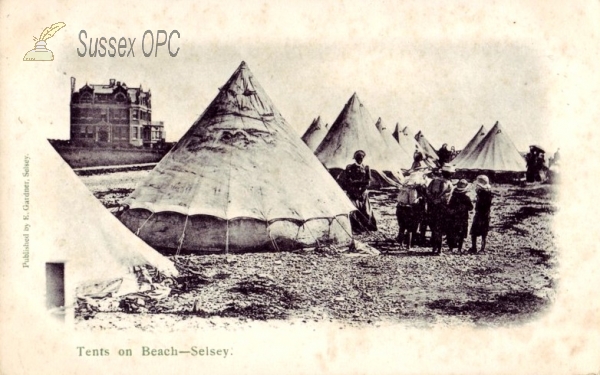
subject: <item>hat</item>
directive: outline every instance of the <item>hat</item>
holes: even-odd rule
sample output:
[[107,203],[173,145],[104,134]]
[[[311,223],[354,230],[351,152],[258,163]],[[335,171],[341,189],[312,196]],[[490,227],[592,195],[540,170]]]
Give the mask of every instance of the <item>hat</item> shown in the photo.
[[357,150],[354,154],[353,159],[356,159],[358,155],[361,155],[363,159],[366,155],[366,153],[362,150]]
[[454,190],[457,192],[461,193],[466,192],[469,190],[469,183],[465,179],[461,179],[457,184]]
[[491,186],[489,182],[489,178],[485,175],[480,175],[476,177],[475,183],[477,187],[486,190],[490,190],[491,188]]
[[444,165],[441,169],[442,172],[453,173],[455,173],[456,172],[454,166],[452,165]]

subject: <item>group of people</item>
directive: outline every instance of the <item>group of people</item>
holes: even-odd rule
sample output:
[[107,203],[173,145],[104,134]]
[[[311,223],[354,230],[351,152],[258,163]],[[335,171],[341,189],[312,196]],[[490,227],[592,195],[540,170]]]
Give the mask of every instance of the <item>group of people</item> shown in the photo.
[[[425,241],[425,234],[428,227],[431,231],[431,239],[430,244],[434,254],[441,254],[444,235],[450,250],[462,252],[465,239],[469,233],[468,227],[470,211],[475,210],[475,214],[470,232],[471,238],[471,245],[469,252],[476,253],[485,249],[489,227],[492,197],[491,187],[488,176],[482,175],[478,176],[475,181],[476,201],[474,205],[469,196],[470,184],[462,178],[455,187],[451,182],[454,172],[453,167],[445,166],[440,169],[434,171],[431,181],[427,183],[423,175],[419,178],[417,173],[411,174],[400,189],[396,211],[399,229],[397,240],[401,246],[412,247],[413,239],[417,239],[422,246]],[[482,240],[481,249],[477,250],[477,240],[480,236]]]
[[[473,222],[470,229],[471,245],[469,252],[474,253],[485,251],[489,227],[492,198],[492,189],[488,176],[479,175],[474,182],[476,197],[475,205],[468,194],[471,186],[466,180],[462,179],[454,186],[451,181],[454,174],[454,168],[448,164],[433,170],[430,180],[423,171],[413,171],[399,189],[396,211],[399,229],[397,239],[401,247],[405,244],[410,249],[415,241],[424,246],[427,228],[431,231],[430,245],[434,254],[441,254],[444,235],[451,251],[462,252],[464,243],[469,233],[468,227],[470,212],[475,211]],[[370,168],[363,164],[366,155],[364,151],[360,150],[354,154],[355,163],[348,165],[344,173],[344,182],[342,186],[357,209],[350,217],[354,233],[377,230],[377,224],[369,201],[368,188],[370,177]],[[481,249],[477,249],[477,237],[481,237]]]

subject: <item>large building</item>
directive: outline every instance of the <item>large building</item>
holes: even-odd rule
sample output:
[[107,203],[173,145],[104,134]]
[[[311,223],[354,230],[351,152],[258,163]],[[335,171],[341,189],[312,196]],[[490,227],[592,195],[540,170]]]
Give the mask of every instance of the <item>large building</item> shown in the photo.
[[71,142],[90,145],[99,144],[128,147],[133,146],[155,147],[164,143],[165,137],[164,123],[160,121],[152,121],[151,98],[150,90],[144,92],[142,87],[137,88],[129,87],[124,83],[110,79],[109,84],[86,84],[75,92],[75,78],[71,78],[71,101],[70,105],[71,131]]

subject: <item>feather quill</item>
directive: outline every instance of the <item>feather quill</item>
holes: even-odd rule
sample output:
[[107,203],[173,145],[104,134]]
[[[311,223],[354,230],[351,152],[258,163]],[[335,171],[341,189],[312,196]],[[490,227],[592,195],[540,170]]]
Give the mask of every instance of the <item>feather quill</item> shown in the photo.
[[58,31],[67,25],[63,22],[57,22],[48,27],[45,28],[40,36],[39,40],[41,41],[45,41],[50,38]]

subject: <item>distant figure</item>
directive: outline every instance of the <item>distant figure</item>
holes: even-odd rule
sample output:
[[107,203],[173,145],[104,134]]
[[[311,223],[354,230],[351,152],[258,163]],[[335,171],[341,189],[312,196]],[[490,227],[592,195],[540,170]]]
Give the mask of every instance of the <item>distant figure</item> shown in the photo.
[[453,186],[450,180],[454,173],[454,167],[446,165],[441,170],[441,177],[438,170],[428,186],[426,191],[429,222],[432,234],[431,238],[432,250],[434,254],[441,254],[444,219],[447,214],[447,206],[451,197]]
[[448,163],[449,163],[452,157],[451,151],[447,149],[447,145],[445,142],[440,149],[437,152],[439,158],[439,162],[442,167]]
[[477,237],[482,237],[481,252],[485,251],[487,235],[489,230],[490,215],[492,200],[492,192],[488,177],[484,175],[480,175],[476,178],[475,185],[476,193],[477,195],[475,207],[475,213],[470,233],[472,241],[472,245],[469,252],[473,253],[477,253]]
[[458,153],[456,151],[454,146],[452,146],[450,151],[451,153],[451,160],[452,160],[456,157]]
[[462,251],[463,243],[468,233],[469,212],[473,209],[473,204],[471,200],[467,195],[469,188],[469,184],[466,180],[461,179],[453,191],[448,206],[448,219],[446,228],[447,240],[450,250],[457,249],[459,253]]
[[350,218],[352,228],[354,232],[359,233],[367,231],[377,231],[377,224],[369,200],[367,188],[369,184],[371,176],[370,170],[368,166],[362,164],[366,155],[364,151],[359,150],[354,153],[355,163],[348,165],[345,170],[344,181],[344,188],[348,196],[358,210],[351,213]]
[[410,175],[405,181],[399,190],[397,202],[396,214],[399,229],[397,239],[402,249],[404,243],[405,235],[407,235],[407,249],[412,248],[413,238],[416,238],[416,232],[424,213],[424,200],[423,196],[425,185],[424,174],[417,172]]
[[525,156],[526,164],[526,182],[535,182],[535,177],[537,173],[538,155],[536,148],[534,146],[530,146],[530,152]]
[[535,173],[534,178],[536,182],[541,182],[545,181],[546,177],[546,168],[545,153],[543,152],[539,152],[536,159],[535,164]]
[[411,170],[415,170],[420,169],[424,167],[423,164],[422,164],[425,158],[423,154],[419,149],[418,146],[415,146],[415,151],[413,155],[413,163],[411,167]]

